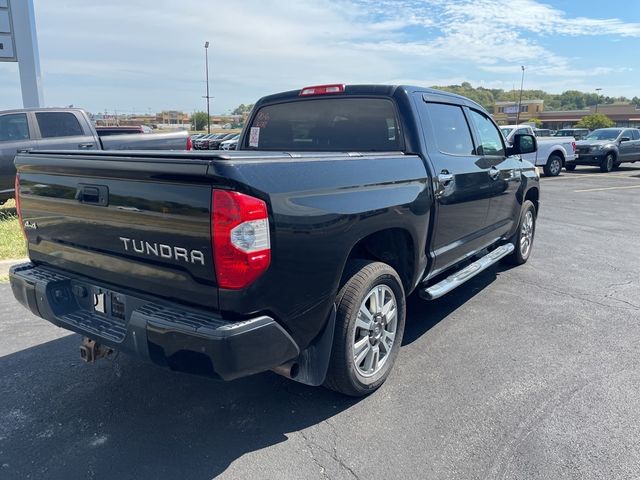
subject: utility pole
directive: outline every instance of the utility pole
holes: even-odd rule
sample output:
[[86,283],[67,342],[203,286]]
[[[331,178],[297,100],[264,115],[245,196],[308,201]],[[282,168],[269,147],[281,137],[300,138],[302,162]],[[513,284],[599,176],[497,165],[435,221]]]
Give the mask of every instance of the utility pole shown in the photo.
[[596,88],[595,90],[597,93],[595,109],[595,113],[599,112],[598,111],[598,106],[600,93],[598,92],[602,91],[602,88]]
[[207,110],[207,133],[209,134],[211,133],[210,124],[210,106],[209,83],[209,76],[208,57],[208,53],[209,41],[206,41],[204,45],[205,51],[206,75],[206,90]]
[[524,74],[525,70],[525,66],[521,66],[522,72],[521,83],[520,94],[518,103],[518,107],[516,119],[516,125],[520,124],[519,123],[519,119],[521,107],[523,88]]

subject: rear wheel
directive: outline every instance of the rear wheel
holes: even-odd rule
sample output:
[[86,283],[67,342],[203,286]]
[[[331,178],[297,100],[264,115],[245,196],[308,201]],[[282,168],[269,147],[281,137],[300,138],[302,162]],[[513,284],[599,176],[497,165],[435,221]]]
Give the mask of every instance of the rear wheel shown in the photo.
[[568,164],[564,166],[567,171],[575,171],[576,169],[576,165],[574,164]]
[[505,260],[512,265],[521,265],[526,263],[531,253],[535,233],[536,215],[536,210],[534,205],[531,201],[526,200],[523,205],[517,231],[512,238],[510,242],[514,243],[515,249],[509,256],[505,257]]
[[405,323],[405,296],[403,287],[397,272],[386,263],[367,261],[357,261],[348,266],[350,272],[338,294],[337,301],[336,330],[325,386],[341,393],[353,396],[363,396],[371,393],[381,386],[389,375],[399,351],[403,336]]
[[546,176],[557,176],[560,174],[562,167],[562,158],[554,154],[549,157],[547,162],[543,169]]
[[614,153],[608,153],[602,161],[600,167],[600,171],[604,173],[606,173],[611,172],[614,168],[615,162],[615,158],[613,154]]

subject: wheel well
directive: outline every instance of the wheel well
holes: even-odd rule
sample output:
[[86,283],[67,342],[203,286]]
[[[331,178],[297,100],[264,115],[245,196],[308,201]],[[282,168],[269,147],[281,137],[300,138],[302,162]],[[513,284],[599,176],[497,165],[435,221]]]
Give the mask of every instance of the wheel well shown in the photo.
[[563,166],[564,165],[566,160],[564,154],[559,150],[555,150],[557,151],[553,151],[549,156],[549,159],[553,156],[555,155],[560,157],[562,161]]
[[415,269],[414,245],[410,234],[405,230],[398,228],[393,228],[376,232],[360,240],[352,249],[347,260],[347,264],[354,259],[366,259],[380,261],[386,263],[396,270],[402,281],[406,292],[410,290]]
[[610,150],[605,153],[605,157],[610,154],[612,154],[615,162],[616,159],[617,161],[617,152],[614,150]]
[[532,188],[527,191],[527,192],[525,196],[525,200],[529,200],[533,203],[537,213],[539,209],[539,190],[536,188]]

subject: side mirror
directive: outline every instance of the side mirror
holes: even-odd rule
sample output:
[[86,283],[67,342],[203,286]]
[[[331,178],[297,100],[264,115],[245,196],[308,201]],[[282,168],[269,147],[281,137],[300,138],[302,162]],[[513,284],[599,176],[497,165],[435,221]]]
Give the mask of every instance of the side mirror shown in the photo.
[[630,141],[630,138],[628,137],[623,137],[619,140],[622,142]]
[[527,134],[517,134],[513,136],[512,145],[507,148],[507,156],[518,155],[532,153],[537,151],[537,141],[534,135]]

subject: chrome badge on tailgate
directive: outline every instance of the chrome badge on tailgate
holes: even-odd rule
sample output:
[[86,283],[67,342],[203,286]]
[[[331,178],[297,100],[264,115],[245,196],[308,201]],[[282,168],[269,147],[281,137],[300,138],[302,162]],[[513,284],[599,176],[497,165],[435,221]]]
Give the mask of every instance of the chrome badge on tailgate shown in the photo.
[[123,237],[118,237],[124,247],[124,252],[134,252],[139,254],[171,260],[182,261],[186,263],[205,265],[204,255],[201,251],[188,249],[154,242],[150,242]]

